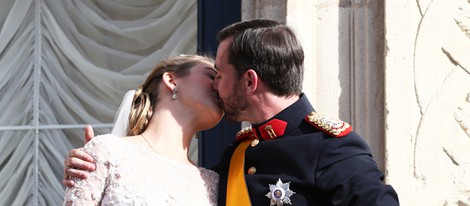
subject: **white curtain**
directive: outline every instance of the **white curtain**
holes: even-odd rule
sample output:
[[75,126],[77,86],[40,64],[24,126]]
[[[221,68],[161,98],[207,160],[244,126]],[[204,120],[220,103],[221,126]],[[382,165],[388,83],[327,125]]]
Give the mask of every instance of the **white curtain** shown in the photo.
[[63,162],[69,149],[83,146],[83,125],[91,123],[95,128],[95,134],[105,133],[109,132],[114,115],[126,91],[137,87],[145,78],[152,67],[163,58],[184,53],[196,53],[197,13],[196,0],[18,0],[1,0],[0,5],[0,106],[1,110],[0,117],[0,205],[58,205],[62,203],[64,188],[61,183],[63,168]]

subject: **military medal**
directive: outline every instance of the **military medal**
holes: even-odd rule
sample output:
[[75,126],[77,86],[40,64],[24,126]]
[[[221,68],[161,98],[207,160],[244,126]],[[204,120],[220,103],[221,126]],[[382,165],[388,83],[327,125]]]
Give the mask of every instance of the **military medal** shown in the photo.
[[289,187],[290,187],[290,182],[284,183],[279,179],[278,180],[276,184],[276,185],[269,184],[270,193],[269,191],[266,195],[266,197],[270,198],[270,205],[273,206],[284,206],[282,205],[287,204],[291,205],[291,202],[290,197],[296,192],[291,191]]

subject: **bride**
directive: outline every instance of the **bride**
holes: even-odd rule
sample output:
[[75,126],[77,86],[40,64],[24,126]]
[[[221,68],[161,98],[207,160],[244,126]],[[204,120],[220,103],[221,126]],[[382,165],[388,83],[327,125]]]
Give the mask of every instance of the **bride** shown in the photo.
[[[215,91],[212,86],[216,72],[214,68],[212,59],[195,55],[184,55],[164,60],[157,65],[143,84],[132,94],[127,94],[120,109],[125,123],[115,127],[113,134],[108,134],[95,137],[84,146],[83,150],[92,156],[97,169],[89,173],[86,179],[72,178],[76,186],[67,188],[64,200],[64,205],[147,205],[216,205],[217,195],[218,174],[213,171],[196,166],[188,157],[188,153],[191,139],[197,131],[209,129],[219,122],[223,114]],[[123,138],[115,138],[117,132],[125,134]],[[126,112],[126,107],[131,110]],[[129,102],[127,107],[125,102]]]

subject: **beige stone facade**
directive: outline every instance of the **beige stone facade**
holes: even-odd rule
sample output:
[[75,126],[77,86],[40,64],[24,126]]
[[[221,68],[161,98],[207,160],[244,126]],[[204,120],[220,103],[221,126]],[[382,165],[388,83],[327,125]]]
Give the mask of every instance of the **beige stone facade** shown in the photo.
[[466,206],[470,205],[470,152],[470,0],[419,0],[415,1],[401,0],[386,1],[382,0],[243,0],[242,19],[270,18],[282,21],[293,27],[299,36],[306,52],[306,67],[304,90],[318,112],[332,116],[336,116],[351,123],[354,127],[369,143],[373,151],[374,156],[386,174],[386,182],[394,186],[399,194],[401,205],[447,205]]

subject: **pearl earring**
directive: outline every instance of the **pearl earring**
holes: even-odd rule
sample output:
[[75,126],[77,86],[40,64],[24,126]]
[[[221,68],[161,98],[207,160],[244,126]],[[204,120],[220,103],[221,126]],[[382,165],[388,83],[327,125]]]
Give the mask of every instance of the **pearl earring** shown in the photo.
[[176,100],[177,96],[176,94],[177,92],[177,88],[176,86],[173,90],[172,97],[173,100]]

